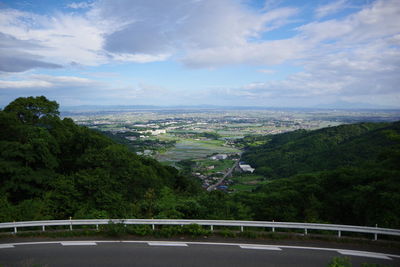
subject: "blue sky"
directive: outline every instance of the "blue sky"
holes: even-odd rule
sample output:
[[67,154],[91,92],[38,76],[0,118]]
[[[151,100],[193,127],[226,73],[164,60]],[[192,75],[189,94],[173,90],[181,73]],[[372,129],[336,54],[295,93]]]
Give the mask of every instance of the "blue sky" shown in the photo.
[[44,0],[38,1],[0,1],[0,107],[21,96],[44,95],[64,106],[85,105],[194,105],[208,104],[228,106],[309,107],[337,104],[350,106],[363,103],[368,107],[400,107],[400,6],[398,0],[275,1],[265,0],[125,0],[69,1]]

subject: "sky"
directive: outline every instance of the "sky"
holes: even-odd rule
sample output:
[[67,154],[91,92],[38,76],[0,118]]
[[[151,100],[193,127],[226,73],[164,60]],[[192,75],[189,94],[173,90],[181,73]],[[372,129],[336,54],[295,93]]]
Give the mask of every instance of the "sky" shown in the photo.
[[194,105],[288,107],[316,107],[333,106],[350,107],[362,105],[372,108],[400,108],[400,0],[291,0],[101,0],[79,1],[53,0],[0,0],[0,107],[19,97],[43,95],[63,106],[96,105],[156,105],[161,106]]

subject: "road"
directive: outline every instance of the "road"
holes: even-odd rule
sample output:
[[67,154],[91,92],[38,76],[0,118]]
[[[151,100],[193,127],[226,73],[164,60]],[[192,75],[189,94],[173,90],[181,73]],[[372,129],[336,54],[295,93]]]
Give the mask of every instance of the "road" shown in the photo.
[[143,267],[150,266],[217,266],[222,267],[245,266],[305,266],[309,267],[318,266],[327,266],[333,257],[342,256],[349,256],[354,266],[359,266],[363,263],[371,263],[395,266],[400,266],[400,255],[378,253],[361,251],[323,248],[290,246],[222,243],[189,242],[141,241],[52,241],[48,242],[0,244],[0,266],[6,267],[11,266],[49,266],[139,266]]
[[211,191],[213,190],[223,182],[225,178],[232,174],[233,170],[237,167],[241,159],[241,155],[240,153],[240,157],[229,170],[228,172],[224,174],[224,176],[220,179],[219,179],[217,183],[208,187],[207,190],[207,191]]

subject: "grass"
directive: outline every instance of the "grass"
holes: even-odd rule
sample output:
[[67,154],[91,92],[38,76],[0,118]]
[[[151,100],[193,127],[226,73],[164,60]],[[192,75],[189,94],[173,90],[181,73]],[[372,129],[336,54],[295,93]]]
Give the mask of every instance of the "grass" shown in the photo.
[[[351,267],[353,266],[349,257],[333,257],[331,261],[328,266],[329,267]],[[369,263],[363,263],[362,262],[361,267],[390,267],[388,266],[379,264]]]
[[229,187],[237,192],[246,191],[250,191],[255,188],[262,184],[266,184],[268,182],[264,180],[263,176],[254,174],[248,174],[244,173],[239,175],[237,174],[235,175],[230,179],[234,181],[234,184]]
[[165,152],[158,155],[155,157],[160,161],[171,162],[189,159],[204,158],[214,153],[235,153],[240,151],[234,148],[222,146],[226,142],[219,140],[205,140],[183,139],[179,139],[174,147],[169,149]]
[[207,159],[203,159],[201,160],[197,160],[200,166],[200,168],[205,168],[210,166],[214,166],[214,169],[206,171],[203,171],[203,173],[207,173],[209,174],[219,172],[225,172],[226,170],[231,168],[235,162],[234,160],[215,160]]

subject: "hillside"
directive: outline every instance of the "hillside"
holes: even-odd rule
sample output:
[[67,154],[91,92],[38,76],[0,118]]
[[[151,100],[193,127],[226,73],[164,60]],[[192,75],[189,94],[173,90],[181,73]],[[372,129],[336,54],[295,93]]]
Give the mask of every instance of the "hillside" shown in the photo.
[[263,174],[269,182],[251,193],[238,195],[235,199],[251,208],[255,220],[271,220],[321,222],[375,226],[375,224],[385,227],[400,227],[400,155],[400,122],[393,123],[364,123],[327,128],[314,131],[298,131],[264,138],[267,143],[261,146],[250,147],[244,156],[245,160],[256,167],[259,173]]
[[176,169],[162,166],[153,159],[139,157],[123,146],[116,143],[99,133],[77,125],[69,118],[59,119],[58,104],[43,97],[17,98],[0,112],[0,221],[46,219],[64,219],[70,216],[77,218],[92,218],[154,216],[152,203],[160,196],[162,190],[168,190],[174,194],[186,194],[197,190],[196,185],[178,173]]
[[243,159],[256,167],[258,173],[263,175],[267,178],[279,178],[288,177],[297,174],[336,169],[337,167],[359,166],[368,162],[371,164],[383,164],[383,158],[386,153],[390,153],[399,148],[399,141],[398,137],[400,129],[400,122],[394,123],[365,123],[346,125],[321,129],[313,131],[300,130],[277,135],[263,137],[265,144],[261,146],[249,147],[243,155]]

